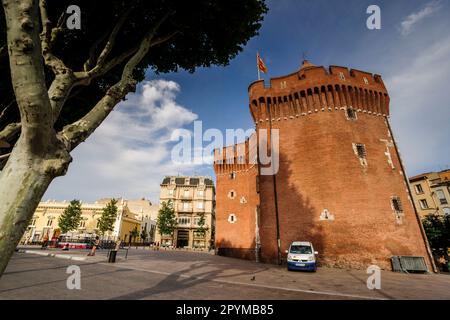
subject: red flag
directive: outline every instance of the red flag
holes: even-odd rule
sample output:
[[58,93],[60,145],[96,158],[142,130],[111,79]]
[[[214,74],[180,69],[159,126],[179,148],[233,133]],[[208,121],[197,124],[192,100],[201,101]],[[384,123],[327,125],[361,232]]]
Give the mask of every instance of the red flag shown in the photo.
[[257,53],[258,67],[261,72],[266,73],[267,73],[268,70],[261,57],[259,54],[260,53]]

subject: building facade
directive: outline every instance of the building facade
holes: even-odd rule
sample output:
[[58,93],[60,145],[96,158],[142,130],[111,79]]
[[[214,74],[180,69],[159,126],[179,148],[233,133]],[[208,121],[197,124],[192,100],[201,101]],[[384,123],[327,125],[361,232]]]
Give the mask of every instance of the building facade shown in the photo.
[[[56,238],[61,234],[58,225],[58,220],[70,203],[66,201],[59,202],[50,200],[39,204],[21,241],[24,244],[41,242],[45,235],[48,235],[49,239]],[[136,229],[142,232],[143,226],[147,225],[149,230],[153,230],[153,234],[156,227],[156,222],[147,217],[140,212],[136,212],[131,211],[128,205],[128,201],[124,199],[119,199],[117,204],[118,210],[116,220],[114,224],[114,230],[106,233],[102,237],[105,239],[114,240],[119,239],[125,242],[129,242],[132,231]],[[92,238],[99,234],[98,226],[98,222],[106,205],[111,199],[101,199],[93,203],[82,203],[81,208],[82,210],[80,226],[75,230],[68,232],[67,236],[74,239]],[[141,241],[139,237],[132,241]],[[131,204],[136,203],[136,201],[131,201]]]
[[[164,178],[161,184],[160,197],[160,206],[165,202],[171,201],[175,212],[178,223],[177,227],[173,235],[161,235],[158,231],[156,241],[163,246],[167,246],[180,248],[201,249],[208,249],[214,236],[215,222],[215,188],[212,179],[208,177],[189,177],[169,176]],[[198,222],[202,215],[204,215],[205,223],[203,227],[206,231],[205,233],[199,232],[199,227]]]
[[419,213],[422,218],[430,214],[449,215],[450,217],[450,170],[446,170],[444,171],[427,173],[415,176],[409,179],[415,204]]
[[[407,180],[389,124],[389,97],[381,76],[331,65],[328,70],[305,61],[299,70],[287,76],[271,79],[267,86],[262,79],[249,85],[250,110],[256,127],[256,134],[242,144],[215,151],[214,167],[217,179],[216,244],[219,254],[277,263],[286,259],[285,251],[293,241],[311,241],[319,253],[319,262],[324,265],[348,268],[365,268],[374,264],[384,269],[391,269],[390,257],[399,255],[423,257],[429,268],[433,265],[430,249],[418,215],[413,206]],[[257,161],[253,161],[256,154],[254,141],[264,142],[263,146],[278,160],[278,168],[271,174],[261,156],[261,144],[258,149]],[[244,156],[238,151],[243,147],[248,148]],[[271,149],[272,141],[278,144],[278,148]]]

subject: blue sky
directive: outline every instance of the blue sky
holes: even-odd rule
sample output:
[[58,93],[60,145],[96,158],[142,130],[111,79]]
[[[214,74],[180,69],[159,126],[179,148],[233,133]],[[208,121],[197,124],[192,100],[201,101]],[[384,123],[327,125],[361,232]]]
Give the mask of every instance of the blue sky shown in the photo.
[[[165,174],[201,174],[215,176],[211,165],[177,165],[172,163],[170,155],[174,143],[169,140],[174,130],[181,128],[193,131],[193,120],[201,120],[204,129],[215,128],[222,130],[237,128],[248,129],[253,127],[248,107],[247,86],[257,78],[255,51],[260,52],[269,70],[266,79],[294,72],[299,68],[304,51],[311,62],[320,65],[340,65],[381,74],[388,88],[391,98],[391,122],[408,174],[413,175],[426,171],[441,170],[450,167],[450,88],[450,2],[442,0],[419,1],[413,0],[369,1],[361,0],[274,0],[268,2],[269,10],[259,35],[249,42],[242,53],[226,67],[214,67],[197,70],[194,74],[182,72],[157,76],[150,72],[138,91],[118,107],[92,137],[73,152],[74,160],[67,175],[54,180],[43,199],[69,200],[75,198],[90,201],[103,197],[148,198],[154,202],[158,200],[160,181]],[[377,4],[381,9],[381,30],[370,30],[366,28],[367,6]]]

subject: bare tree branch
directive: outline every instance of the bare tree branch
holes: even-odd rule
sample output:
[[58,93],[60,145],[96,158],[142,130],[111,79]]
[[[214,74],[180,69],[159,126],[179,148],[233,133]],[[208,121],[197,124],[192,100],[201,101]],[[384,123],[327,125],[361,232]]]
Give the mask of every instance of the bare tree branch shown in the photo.
[[42,23],[41,44],[42,53],[46,65],[51,68],[55,75],[62,74],[66,73],[71,71],[60,59],[53,55],[51,51],[51,23],[48,16],[47,9],[47,0],[39,0],[40,15]]
[[15,103],[15,99],[11,100],[8,104],[2,111],[0,114],[0,120],[4,117],[9,108]]
[[87,86],[92,80],[105,74],[111,70],[115,67],[122,64],[127,59],[138,50],[138,45],[137,47],[130,49],[119,55],[114,58],[108,62],[101,66],[97,65],[94,68],[87,72],[75,72],[74,74],[77,79],[76,85],[82,84]]
[[1,46],[0,49],[0,58],[2,58],[7,55],[7,46],[5,45],[3,46]]
[[93,68],[96,58],[96,52],[101,43],[105,40],[108,35],[108,33],[107,31],[104,35],[97,39],[91,47],[89,51],[89,56],[85,63],[84,62],[83,69],[86,73],[87,72]]
[[[6,159],[9,158],[10,154],[9,152],[8,154],[0,155],[0,160]],[[1,167],[0,169],[1,171]]]
[[121,15],[118,21],[115,25],[112,31],[104,48],[100,54],[97,60],[97,65],[103,65],[108,55],[111,51],[115,43],[118,32],[119,32],[123,25],[126,21],[129,15],[134,8],[135,7],[131,6],[125,12],[125,13]]
[[67,12],[63,11],[60,16],[57,23],[56,27],[52,28],[50,38],[50,47],[53,47],[59,35],[63,30],[64,22],[65,21],[64,19],[66,15],[66,13]]
[[151,47],[153,47],[168,41],[169,40],[177,35],[181,31],[175,31],[167,35],[156,39],[152,42]]
[[62,140],[66,143],[68,150],[72,150],[82,142],[86,140],[105,119],[118,103],[130,92],[135,90],[136,82],[132,76],[133,72],[136,67],[142,60],[148,52],[152,45],[152,41],[157,31],[164,22],[172,14],[170,13],[164,16],[147,34],[141,42],[137,51],[132,56],[126,64],[122,73],[121,80],[111,87],[103,98],[95,105],[91,111],[82,118],[74,123],[64,127],[62,131],[58,134]]
[[42,53],[46,65],[51,68],[55,76],[55,77],[48,91],[48,95],[51,103],[53,119],[53,123],[55,123],[63,106],[75,83],[76,79],[72,70],[65,65],[63,61],[54,55],[51,50],[52,38],[57,36],[58,30],[51,29],[51,23],[48,16],[47,7],[47,0],[39,0],[39,7],[42,24],[41,43]]
[[8,124],[1,132],[0,130],[0,140],[4,140],[5,141],[10,142],[11,139],[20,132],[21,126],[21,124],[19,123],[10,123],[12,124]]

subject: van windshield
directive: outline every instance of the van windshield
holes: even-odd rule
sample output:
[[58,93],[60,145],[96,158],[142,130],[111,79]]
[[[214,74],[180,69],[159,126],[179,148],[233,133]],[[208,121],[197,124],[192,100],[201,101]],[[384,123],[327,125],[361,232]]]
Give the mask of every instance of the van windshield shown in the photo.
[[310,246],[298,245],[292,245],[290,249],[290,253],[297,254],[312,254],[312,251]]

